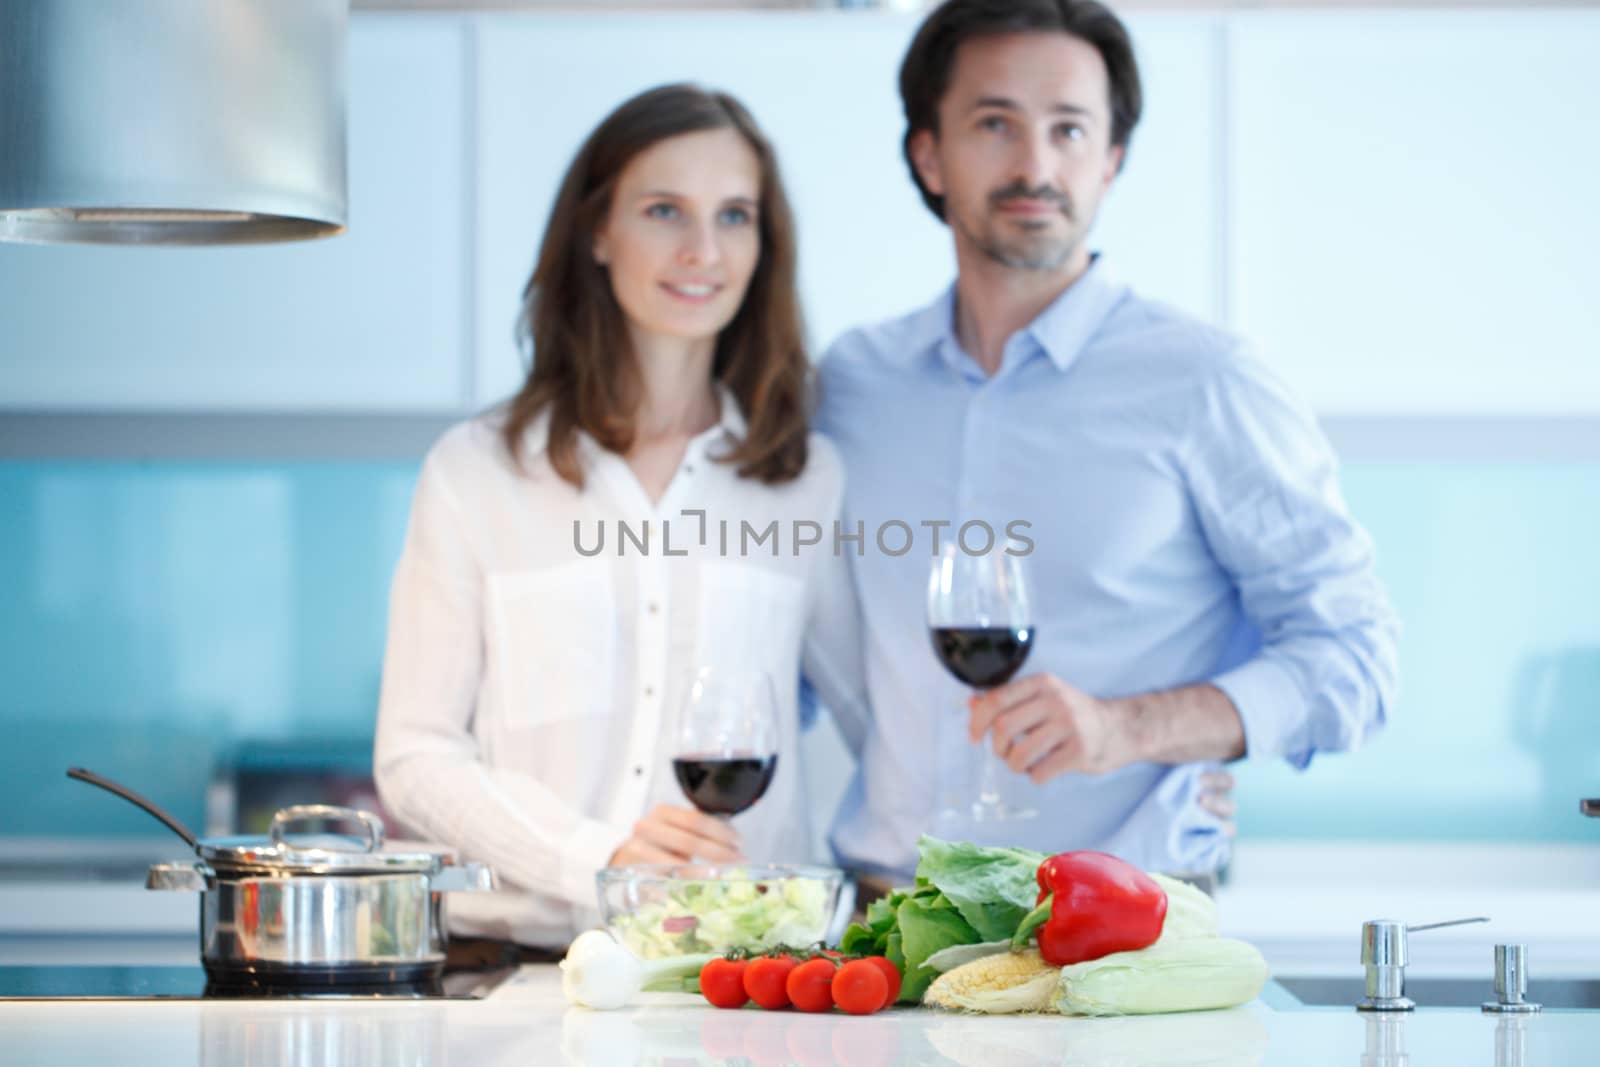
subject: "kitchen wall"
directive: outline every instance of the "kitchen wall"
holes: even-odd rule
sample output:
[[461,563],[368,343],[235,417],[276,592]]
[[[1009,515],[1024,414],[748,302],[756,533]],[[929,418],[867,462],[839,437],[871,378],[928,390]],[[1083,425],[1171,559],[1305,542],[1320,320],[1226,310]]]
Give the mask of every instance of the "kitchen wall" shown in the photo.
[[[149,834],[153,823],[61,775],[74,762],[129,781],[197,824],[213,765],[252,745],[307,741],[356,760],[370,737],[381,662],[386,594],[426,433],[503,395],[519,374],[509,323],[555,181],[578,138],[611,104],[644,85],[687,75],[735,89],[773,132],[801,215],[804,290],[816,338],[925,300],[950,274],[948,239],[911,194],[898,159],[893,71],[914,21],[878,15],[447,16],[357,15],[351,35],[351,233],[332,241],[256,250],[0,248],[0,797],[0,836]],[[1588,72],[1600,25],[1590,11],[1137,14],[1131,21],[1145,65],[1150,110],[1096,237],[1119,272],[1148,292],[1248,334],[1322,413],[1346,461],[1345,492],[1378,543],[1380,564],[1405,621],[1403,694],[1390,727],[1362,754],[1320,759],[1304,775],[1271,765],[1241,770],[1241,834],[1259,837],[1585,840],[1575,798],[1600,791],[1600,570],[1591,532],[1600,526],[1599,216],[1590,203],[1600,161],[1600,85]]]

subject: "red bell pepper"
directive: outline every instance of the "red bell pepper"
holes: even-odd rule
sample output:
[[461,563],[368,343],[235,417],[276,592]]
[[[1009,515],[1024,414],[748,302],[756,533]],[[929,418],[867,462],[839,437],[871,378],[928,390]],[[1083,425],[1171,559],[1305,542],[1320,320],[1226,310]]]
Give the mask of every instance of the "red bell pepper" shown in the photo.
[[1040,890],[1037,907],[1018,928],[1014,944],[1025,944],[1029,935],[1035,933],[1043,960],[1057,967],[1099,958],[1117,952],[1141,949],[1155,942],[1162,931],[1168,906],[1167,894],[1153,879],[1137,868],[1109,854],[1091,851],[1071,851],[1051,857],[1041,864],[1036,875]]

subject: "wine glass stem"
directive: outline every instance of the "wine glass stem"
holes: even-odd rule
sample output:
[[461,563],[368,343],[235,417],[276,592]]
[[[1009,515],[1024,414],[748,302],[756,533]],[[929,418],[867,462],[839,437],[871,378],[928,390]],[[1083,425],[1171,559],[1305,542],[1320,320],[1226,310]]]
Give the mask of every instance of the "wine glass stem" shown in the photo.
[[998,768],[1000,763],[998,755],[994,752],[991,739],[985,737],[980,764],[978,803],[985,808],[999,807],[1000,797],[997,785]]
[[[983,811],[993,811],[1000,807],[1001,801],[997,782],[998,776],[999,758],[993,747],[993,735],[992,731],[980,738],[979,742],[976,808]],[[975,690],[980,694],[985,690]]]

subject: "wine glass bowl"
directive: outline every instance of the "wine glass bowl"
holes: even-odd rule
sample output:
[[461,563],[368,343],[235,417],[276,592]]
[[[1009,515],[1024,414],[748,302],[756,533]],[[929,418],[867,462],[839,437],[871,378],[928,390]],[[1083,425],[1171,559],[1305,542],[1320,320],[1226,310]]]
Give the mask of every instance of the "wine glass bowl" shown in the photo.
[[695,675],[680,711],[672,767],[687,800],[703,813],[727,818],[745,811],[764,795],[776,772],[778,748],[777,701],[771,677],[762,671],[725,671],[702,667]]
[[[927,622],[936,658],[954,678],[977,691],[987,690],[1009,682],[1026,662],[1036,637],[1024,558],[1011,543],[999,542],[983,553],[968,553],[957,544],[947,544],[930,569],[927,597]],[[1002,802],[998,789],[999,761],[986,739],[979,760],[977,796],[967,811],[946,811],[981,821],[1035,817],[1036,811]]]

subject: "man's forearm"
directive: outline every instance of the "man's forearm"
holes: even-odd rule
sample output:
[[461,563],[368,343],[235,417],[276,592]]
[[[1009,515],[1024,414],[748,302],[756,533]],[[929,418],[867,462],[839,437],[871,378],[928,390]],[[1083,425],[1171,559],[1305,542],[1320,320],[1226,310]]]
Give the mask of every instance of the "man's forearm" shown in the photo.
[[1233,703],[1223,691],[1211,684],[1197,684],[1176,689],[1139,694],[1112,701],[1124,718],[1133,761],[1171,764],[1213,760],[1231,760],[1244,756],[1246,749],[1243,723]]

